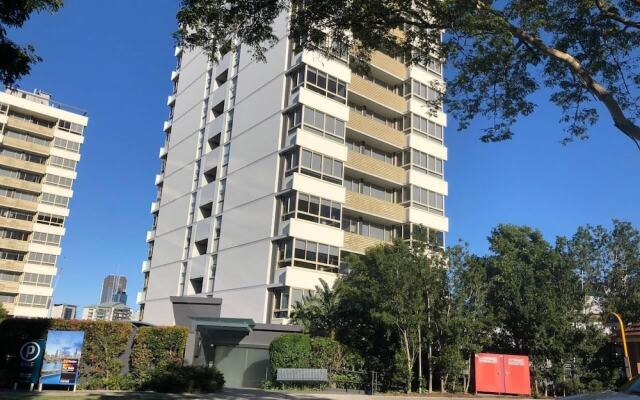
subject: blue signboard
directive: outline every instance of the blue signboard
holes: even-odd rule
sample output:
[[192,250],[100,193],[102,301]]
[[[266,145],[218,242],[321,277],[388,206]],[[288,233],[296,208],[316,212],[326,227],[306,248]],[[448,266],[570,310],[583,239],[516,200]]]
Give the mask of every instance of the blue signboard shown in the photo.
[[48,332],[41,374],[40,383],[44,385],[76,385],[84,337],[84,331],[54,331],[52,330]]
[[20,383],[36,384],[40,375],[45,346],[45,341],[41,339],[42,340],[37,340],[25,342],[20,348],[19,353],[19,372],[18,379]]

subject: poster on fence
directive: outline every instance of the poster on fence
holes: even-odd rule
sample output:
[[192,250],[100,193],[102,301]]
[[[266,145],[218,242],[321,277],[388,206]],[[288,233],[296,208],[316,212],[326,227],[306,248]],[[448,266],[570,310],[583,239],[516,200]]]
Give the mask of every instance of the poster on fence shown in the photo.
[[48,332],[43,363],[41,373],[40,384],[47,385],[76,385],[78,376],[78,371],[81,355],[84,337],[84,331],[60,331],[50,330]]

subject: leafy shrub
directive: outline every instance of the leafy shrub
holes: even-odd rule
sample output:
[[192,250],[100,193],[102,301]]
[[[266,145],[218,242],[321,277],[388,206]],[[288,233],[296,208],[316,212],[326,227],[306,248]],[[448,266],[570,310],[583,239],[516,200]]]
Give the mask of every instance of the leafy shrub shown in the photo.
[[120,374],[122,366],[120,356],[125,352],[132,327],[131,323],[125,322],[92,321],[10,318],[0,322],[0,370],[2,370],[2,380],[0,384],[7,385],[15,379],[15,374],[18,370],[17,365],[17,352],[22,343],[27,340],[46,339],[48,330],[81,330],[85,332],[85,336],[80,365],[80,386],[83,387],[90,382],[95,385],[99,382],[105,382]]
[[[362,376],[354,371],[362,370],[364,362],[361,356],[333,339],[322,337],[311,337],[307,335],[295,334],[285,334],[272,341],[270,349],[270,368],[272,375],[272,380],[269,385],[276,384],[275,377],[278,368],[323,368],[329,370],[329,377],[331,382],[341,387],[357,384],[362,380]],[[303,387],[309,386],[305,384]]]
[[183,327],[142,327],[138,329],[133,345],[130,362],[131,369],[131,373],[136,380],[144,382],[152,378],[152,374],[157,374],[161,371],[168,371],[182,366],[187,337],[188,333],[188,329]]
[[151,372],[149,379],[142,384],[141,389],[167,393],[207,393],[219,391],[223,388],[225,381],[222,373],[215,368],[187,366],[181,366],[172,368],[168,370],[157,369]]

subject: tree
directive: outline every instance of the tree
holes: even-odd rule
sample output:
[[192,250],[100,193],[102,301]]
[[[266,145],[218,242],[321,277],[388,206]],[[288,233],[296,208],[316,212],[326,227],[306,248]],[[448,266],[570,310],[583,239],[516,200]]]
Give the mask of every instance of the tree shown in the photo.
[[0,323],[9,317],[9,315],[6,309],[0,304]]
[[536,394],[542,386],[546,395],[548,389],[547,382],[560,382],[565,364],[572,358],[577,322],[581,320],[582,300],[579,290],[579,282],[571,267],[543,237],[540,231],[525,226],[499,225],[492,233],[489,239],[491,255],[487,257],[491,286],[488,298],[497,321],[494,333],[494,345],[501,351],[531,356],[533,381]]
[[[518,118],[531,114],[536,106],[531,96],[545,86],[552,91],[548,99],[562,109],[561,121],[566,127],[565,141],[588,138],[588,128],[599,119],[596,103],[605,108],[617,129],[638,144],[640,136],[638,97],[640,77],[638,48],[640,44],[640,0],[552,0],[542,1],[520,0],[497,1],[493,0],[317,0],[312,1],[254,0],[182,0],[178,18],[180,29],[175,36],[186,46],[203,48],[215,61],[226,50],[230,37],[249,46],[257,60],[264,60],[266,51],[278,41],[271,24],[283,11],[291,14],[289,36],[296,45],[312,50],[328,35],[352,50],[354,61],[367,60],[375,49],[405,56],[408,62],[427,63],[448,58],[455,73],[446,83],[447,93],[444,98],[452,115],[464,130],[477,116],[493,122],[483,128],[482,141],[498,141],[513,137],[512,127]],[[448,33],[441,41],[443,29]]]
[[337,321],[336,314],[339,299],[337,290],[333,290],[323,279],[320,279],[321,286],[316,286],[315,293],[305,296],[302,301],[295,304],[291,317],[294,323],[301,325],[307,332],[314,336],[326,336],[332,339],[336,338],[336,325]]
[[10,0],[0,2],[0,79],[5,86],[12,86],[19,79],[23,76],[29,74],[32,64],[40,62],[41,58],[35,53],[35,49],[31,44],[21,45],[11,40],[8,36],[7,30],[21,28],[34,12],[40,12],[44,11],[55,12],[62,6],[63,0]]

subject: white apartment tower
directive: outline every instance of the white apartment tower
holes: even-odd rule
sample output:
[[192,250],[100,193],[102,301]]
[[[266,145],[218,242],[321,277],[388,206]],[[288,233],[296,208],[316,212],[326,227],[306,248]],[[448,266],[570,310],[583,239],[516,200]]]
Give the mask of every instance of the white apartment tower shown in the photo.
[[144,288],[138,295],[141,321],[157,324],[175,324],[171,297],[210,297],[221,300],[220,318],[246,318],[262,324],[287,324],[291,306],[322,279],[332,284],[344,268],[342,260],[350,253],[363,253],[367,247],[399,237],[408,239],[416,226],[426,226],[432,235],[443,243],[448,224],[443,201],[449,189],[443,173],[448,153],[443,141],[446,116],[441,110],[433,115],[426,101],[437,98],[429,83],[442,79],[442,65],[414,66],[376,50],[372,55],[370,72],[364,77],[350,70],[347,55],[334,50],[331,56],[311,51],[296,52],[287,35],[287,18],[283,15],[275,22],[279,43],[267,53],[267,63],[253,61],[245,46],[237,46],[214,65],[203,52],[176,49],[177,67],[171,74],[173,93],[168,97],[169,117],[164,126],[166,141],[159,154],[162,166],[155,180],[158,189],[156,201],[152,203],[153,227],[147,234],[150,258],[143,262]]
[[0,303],[11,315],[29,317],[48,317],[54,281],[57,270],[57,260],[61,253],[61,240],[65,233],[64,223],[69,214],[69,202],[73,194],[72,186],[76,176],[76,167],[80,157],[80,147],[84,140],[83,133],[88,121],[86,112],[52,101],[49,94],[37,91],[33,93],[8,89],[0,95]]

